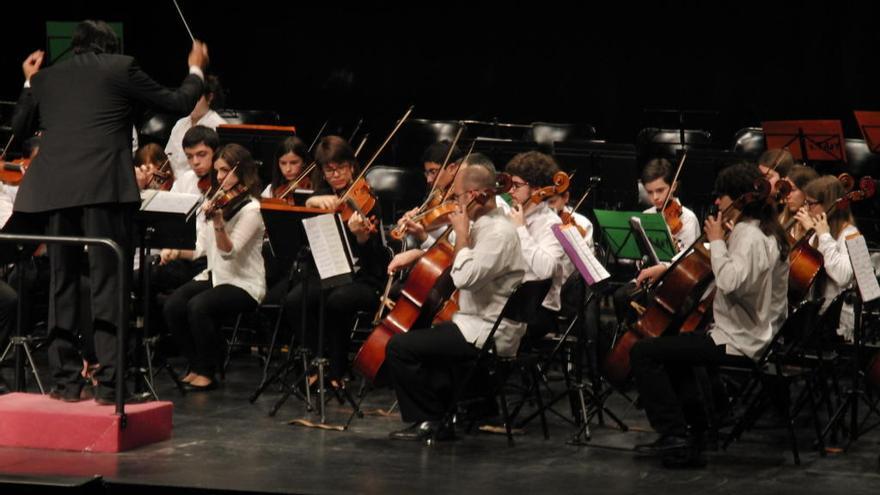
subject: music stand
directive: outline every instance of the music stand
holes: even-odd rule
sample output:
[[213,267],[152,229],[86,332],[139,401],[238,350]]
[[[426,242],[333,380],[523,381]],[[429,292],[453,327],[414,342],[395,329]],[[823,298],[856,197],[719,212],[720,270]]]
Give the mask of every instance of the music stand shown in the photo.
[[259,165],[260,178],[264,184],[271,183],[272,171],[274,164],[276,151],[281,142],[289,137],[296,136],[296,128],[291,126],[256,125],[239,124],[222,124],[216,128],[221,144],[237,143],[248,149]]
[[[138,248],[140,278],[142,287],[141,303],[143,334],[141,342],[145,351],[146,369],[139,370],[150,395],[159,400],[154,384],[155,373],[153,363],[155,356],[155,349],[161,336],[152,334],[152,296],[150,260],[149,252],[153,249],[194,249],[196,242],[196,225],[197,217],[189,215],[196,206],[198,199],[197,195],[186,195],[191,197],[192,206],[176,212],[168,211],[153,211],[142,209],[136,212],[134,216],[135,231],[137,235],[134,245]],[[161,366],[166,370],[181,394],[185,394],[185,388],[168,362],[164,361]],[[151,197],[142,204],[142,208],[149,208]],[[156,192],[157,195],[165,192]]]
[[818,161],[833,162],[846,162],[842,124],[839,120],[792,120],[788,121],[771,121],[761,122],[768,149],[788,149],[794,158],[804,161],[805,163]]
[[[16,325],[14,334],[10,336],[9,343],[0,357],[0,365],[4,361],[10,350],[14,348],[14,391],[21,392],[25,391],[24,370],[24,358],[26,357],[41,393],[45,394],[31,351],[30,343],[35,339],[30,335],[24,335],[22,330],[24,299],[26,295],[23,290],[24,270],[24,263],[32,256],[25,253],[33,253],[39,245],[20,243],[0,243],[0,263],[4,264],[15,263],[18,274],[16,286],[17,297],[16,312]],[[7,234],[43,234],[42,219],[39,215],[14,212],[0,231]]]
[[657,213],[626,212],[606,210],[594,210],[600,228],[607,245],[611,248],[612,254],[616,259],[642,260],[643,254],[633,233],[630,224],[630,218],[635,217],[639,218],[646,234],[660,261],[671,261],[675,253],[673,241],[662,215]]
[[860,111],[853,111],[860,130],[869,148],[870,152],[875,153],[880,152],[880,112]]

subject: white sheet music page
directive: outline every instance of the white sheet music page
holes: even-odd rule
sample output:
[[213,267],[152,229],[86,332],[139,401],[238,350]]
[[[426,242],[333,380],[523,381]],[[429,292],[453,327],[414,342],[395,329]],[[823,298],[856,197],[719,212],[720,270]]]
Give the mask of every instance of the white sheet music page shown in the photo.
[[169,213],[188,214],[196,205],[201,200],[201,195],[195,194],[155,190],[145,190],[141,192],[142,205],[139,210],[152,212]]
[[864,236],[858,236],[851,239],[847,239],[846,243],[860,295],[863,302],[871,301],[880,297],[880,286],[875,275],[873,267],[865,240]]
[[340,275],[351,273],[351,268],[345,251],[345,247],[335,220],[335,214],[323,214],[301,220],[310,245],[313,258],[321,279],[325,280]]

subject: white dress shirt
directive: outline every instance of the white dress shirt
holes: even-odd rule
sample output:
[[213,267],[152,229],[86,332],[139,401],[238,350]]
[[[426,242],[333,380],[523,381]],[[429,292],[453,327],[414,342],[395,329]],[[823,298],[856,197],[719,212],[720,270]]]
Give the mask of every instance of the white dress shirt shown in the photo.
[[[682,211],[680,219],[682,224],[682,228],[678,233],[673,235],[673,237],[677,243],[679,252],[690,246],[700,237],[701,231],[699,222],[693,211],[682,205]],[[657,208],[653,206],[643,211],[643,213],[657,213]],[[680,201],[676,198],[671,200],[680,204]]]
[[716,291],[713,308],[715,322],[708,333],[718,345],[725,345],[727,354],[744,355],[752,359],[757,359],[773,337],[779,310],[775,305],[772,297],[774,293],[786,294],[788,287],[788,259],[781,260],[775,238],[766,235],[760,230],[758,220],[748,219],[736,224],[727,241],[717,240],[710,243],[711,266],[715,277]]
[[[224,284],[236,286],[246,291],[258,304],[265,295],[266,287],[265,268],[261,250],[265,229],[258,200],[251,198],[225,225],[225,229],[232,242],[232,251],[224,252],[217,247],[213,222],[199,230],[194,257],[207,256],[207,269],[196,276],[193,280],[208,280],[210,272],[213,287]],[[209,223],[198,219],[203,223]]]
[[[497,208],[473,221],[470,231],[470,247],[466,247],[457,253],[450,273],[454,284],[459,290],[459,310],[452,318],[466,340],[478,347],[482,347],[503,307],[525,273],[525,264],[522,256],[519,238],[514,227],[501,210]],[[504,320],[496,332],[494,339],[499,356],[515,356],[521,338],[525,331],[525,325]]]
[[[168,142],[165,148],[165,153],[169,155],[169,160],[175,177],[178,177],[187,171],[191,171],[182,146],[182,141],[185,134],[188,130],[194,126],[190,116],[186,116],[177,121],[172,129]],[[227,122],[214,110],[209,110],[195,125],[200,125],[214,129],[218,126]]]
[[[847,237],[858,235],[859,231],[855,226],[847,225],[838,235],[836,240],[828,233],[821,234],[818,239],[818,250],[824,257],[824,279],[817,282],[822,284],[822,296],[824,300],[820,313],[824,313],[833,300],[842,292],[852,287],[854,279],[854,273],[846,244]],[[840,319],[837,334],[842,336],[849,342],[853,341],[854,318],[854,309],[852,304],[844,303],[841,307]]]
[[16,195],[18,190],[18,186],[9,185],[9,184],[0,183],[0,229],[4,226],[11,216],[13,211],[13,207]]
[[[557,311],[561,308],[560,298],[561,288],[565,280],[566,269],[564,265],[567,260],[564,250],[552,231],[551,226],[562,223],[560,217],[544,201],[529,210],[525,216],[525,225],[517,227],[517,232],[519,236],[523,255],[526,265],[526,272],[523,281],[530,281],[552,279],[552,284],[542,305],[552,311]],[[495,198],[505,213],[509,215],[510,206],[499,198]]]

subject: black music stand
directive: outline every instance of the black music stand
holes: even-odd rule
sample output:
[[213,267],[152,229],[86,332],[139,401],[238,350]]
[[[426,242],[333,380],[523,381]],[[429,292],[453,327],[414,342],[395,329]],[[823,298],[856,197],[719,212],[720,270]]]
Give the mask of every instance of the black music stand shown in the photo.
[[[195,222],[200,220],[195,215],[189,215],[190,211],[179,213],[138,210],[134,217],[137,236],[135,243],[138,249],[141,289],[141,305],[143,332],[140,342],[143,347],[146,368],[140,367],[138,371],[148,390],[143,393],[144,397],[152,396],[155,400],[159,398],[154,386],[155,372],[153,364],[155,357],[155,350],[161,336],[152,332],[151,266],[153,257],[148,254],[153,249],[194,249],[196,241],[196,227]],[[161,365],[175,384],[181,394],[186,394],[185,389],[170,364],[163,359]]]
[[232,143],[240,144],[249,150],[258,163],[259,174],[264,184],[271,183],[272,169],[275,165],[275,154],[279,144],[289,137],[296,136],[296,128],[292,126],[258,125],[240,124],[224,124],[218,126],[216,130],[220,139],[221,145]]
[[788,149],[796,160],[801,160],[806,163],[819,161],[845,163],[846,159],[842,126],[840,120],[793,120],[789,121],[771,121],[761,122],[768,149]]
[[[28,295],[24,293],[23,281],[25,277],[24,270],[24,265],[38,246],[34,244],[14,243],[1,243],[0,248],[0,263],[4,264],[15,263],[18,274],[16,288],[18,298],[16,306],[16,325],[14,334],[10,336],[9,343],[0,356],[0,365],[4,362],[10,350],[14,350],[14,374],[13,389],[18,392],[25,392],[24,365],[24,358],[26,357],[41,393],[45,394],[31,351],[31,344],[34,340],[33,335],[24,335],[22,327],[24,299]],[[2,229],[2,232],[8,234],[43,234],[42,219],[37,215],[14,212]]]

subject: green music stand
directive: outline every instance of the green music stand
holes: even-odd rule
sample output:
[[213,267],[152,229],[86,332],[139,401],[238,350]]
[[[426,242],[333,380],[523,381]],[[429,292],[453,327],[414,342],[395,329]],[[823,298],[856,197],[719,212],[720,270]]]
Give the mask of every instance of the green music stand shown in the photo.
[[675,253],[674,245],[667,226],[662,215],[658,213],[646,213],[627,211],[593,210],[603,236],[613,255],[617,259],[641,260],[643,255],[632,232],[629,222],[630,217],[636,217],[640,218],[644,230],[660,261],[671,261]]

